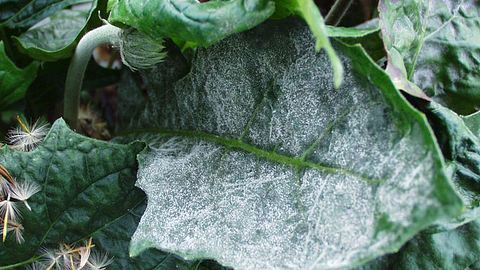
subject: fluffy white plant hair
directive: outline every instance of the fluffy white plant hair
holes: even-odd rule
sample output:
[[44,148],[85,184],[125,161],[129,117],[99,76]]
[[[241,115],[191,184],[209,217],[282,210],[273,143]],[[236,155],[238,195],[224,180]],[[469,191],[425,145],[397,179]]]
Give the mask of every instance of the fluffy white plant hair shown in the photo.
[[163,61],[167,55],[162,39],[154,39],[147,35],[134,29],[128,29],[120,31],[119,40],[117,45],[119,48],[122,62],[132,70],[147,69],[153,68],[157,64]]
[[7,140],[12,148],[16,150],[25,151],[30,151],[36,148],[43,140],[47,134],[49,130],[50,126],[38,120],[31,124],[23,120],[18,116],[17,119],[19,126],[9,131],[7,135]]

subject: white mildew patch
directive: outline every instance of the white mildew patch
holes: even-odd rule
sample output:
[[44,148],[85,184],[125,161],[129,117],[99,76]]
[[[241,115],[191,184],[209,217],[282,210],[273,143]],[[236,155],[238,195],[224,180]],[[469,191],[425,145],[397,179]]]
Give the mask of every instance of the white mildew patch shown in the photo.
[[313,37],[306,27],[294,21],[265,23],[250,32],[237,35],[207,49],[200,49],[193,60],[191,72],[169,89],[164,89],[165,97],[157,102],[155,112],[158,133],[167,137],[156,141],[154,148],[141,153],[138,184],[148,195],[148,207],[132,240],[131,252],[134,256],[146,248],[153,247],[172,252],[188,259],[210,258],[236,269],[337,269],[350,267],[395,250],[416,233],[459,207],[451,187],[443,173],[437,150],[432,142],[426,125],[399,96],[386,98],[387,94],[354,71],[347,57],[342,57],[346,73],[343,86],[337,90],[333,89],[332,73],[328,59],[323,52],[315,53]]

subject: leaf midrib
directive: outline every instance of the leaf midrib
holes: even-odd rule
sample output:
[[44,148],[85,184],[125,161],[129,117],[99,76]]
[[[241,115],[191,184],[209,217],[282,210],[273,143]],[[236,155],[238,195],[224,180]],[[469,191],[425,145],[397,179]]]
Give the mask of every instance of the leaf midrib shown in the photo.
[[385,179],[376,178],[361,174],[346,168],[335,167],[325,164],[318,163],[307,160],[301,156],[300,157],[290,156],[273,151],[265,150],[253,145],[247,143],[239,139],[219,136],[217,135],[201,131],[189,130],[178,130],[159,128],[144,128],[142,129],[137,129],[124,132],[116,135],[120,136],[135,135],[149,133],[154,133],[162,136],[175,137],[181,137],[199,139],[226,147],[227,148],[241,150],[267,160],[282,164],[298,169],[308,168],[327,173],[339,174],[356,177],[370,184],[379,184],[385,182]]

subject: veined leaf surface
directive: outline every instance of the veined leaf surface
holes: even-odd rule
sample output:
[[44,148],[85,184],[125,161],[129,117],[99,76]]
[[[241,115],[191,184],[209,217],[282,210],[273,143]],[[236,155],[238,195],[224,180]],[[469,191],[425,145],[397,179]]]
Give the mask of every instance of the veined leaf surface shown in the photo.
[[[460,212],[462,205],[444,172],[442,158],[424,116],[410,106],[395,88],[386,74],[370,60],[359,46],[338,45],[345,71],[345,82],[339,90],[333,90],[332,73],[326,53],[315,53],[315,45],[305,24],[290,20],[265,23],[252,30],[229,38],[207,49],[198,49],[189,74],[173,83],[165,83],[162,73],[151,71],[145,80],[156,88],[156,99],[145,105],[142,99],[138,104],[146,109],[137,113],[132,109],[125,111],[133,119],[131,136],[145,135],[160,136],[154,148],[141,153],[138,185],[148,194],[148,206],[131,243],[131,254],[136,255],[151,247],[173,252],[188,259],[211,258],[236,269],[261,269],[278,268],[301,269],[334,269],[356,266],[385,253],[395,251],[416,233],[442,218],[448,219]],[[137,92],[129,86],[129,93]]]

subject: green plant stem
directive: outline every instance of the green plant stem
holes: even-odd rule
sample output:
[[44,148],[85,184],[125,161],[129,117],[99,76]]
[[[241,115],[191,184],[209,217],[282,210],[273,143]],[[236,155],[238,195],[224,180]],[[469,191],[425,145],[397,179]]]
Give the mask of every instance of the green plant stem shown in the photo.
[[85,71],[94,49],[102,44],[109,43],[118,43],[120,28],[108,24],[97,28],[89,32],[80,40],[72,59],[68,70],[65,84],[64,109],[64,118],[71,128],[78,129],[78,114],[80,99],[80,93]]
[[325,18],[325,23],[330,25],[337,26],[341,21],[353,2],[353,0],[336,0],[334,4],[330,10]]

